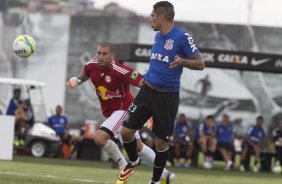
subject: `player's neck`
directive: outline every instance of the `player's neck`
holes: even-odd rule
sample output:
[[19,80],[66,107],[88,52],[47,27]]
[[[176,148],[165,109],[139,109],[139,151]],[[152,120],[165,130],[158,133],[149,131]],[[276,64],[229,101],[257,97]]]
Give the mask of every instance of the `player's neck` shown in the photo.
[[163,24],[160,30],[161,35],[165,35],[169,33],[173,28],[174,27],[174,23],[172,22],[167,22]]

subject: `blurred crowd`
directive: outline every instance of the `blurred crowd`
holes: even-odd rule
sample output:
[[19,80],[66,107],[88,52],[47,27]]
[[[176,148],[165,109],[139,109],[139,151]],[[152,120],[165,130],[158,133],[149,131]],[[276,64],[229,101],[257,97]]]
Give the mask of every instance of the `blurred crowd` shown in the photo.
[[[252,170],[253,172],[257,172],[260,170],[264,170],[260,167],[267,167],[265,164],[275,170],[281,170],[282,160],[282,118],[274,130],[271,137],[267,135],[263,127],[264,119],[261,115],[255,119],[253,124],[247,128],[245,135],[242,137],[236,137],[230,117],[226,114],[222,116],[220,121],[216,122],[215,117],[211,115],[206,116],[205,120],[195,124],[197,127],[193,127],[191,122],[187,118],[185,114],[182,113],[178,115],[175,124],[175,131],[173,140],[170,145],[170,158],[167,164],[177,167],[189,168],[194,166],[198,166],[198,157],[199,153],[203,153],[203,167],[210,170],[213,166],[215,160],[223,160],[225,164],[224,170],[229,170],[227,171],[235,170],[235,156],[239,154],[240,162],[237,169],[241,171]],[[141,136],[145,143],[152,147],[154,141],[154,137],[149,128],[145,127],[141,131]],[[253,156],[254,160],[250,169],[250,157]],[[276,158],[274,164],[272,164],[272,157]],[[265,163],[265,160],[267,160],[270,163]],[[269,158],[269,159],[265,159],[265,157]]]

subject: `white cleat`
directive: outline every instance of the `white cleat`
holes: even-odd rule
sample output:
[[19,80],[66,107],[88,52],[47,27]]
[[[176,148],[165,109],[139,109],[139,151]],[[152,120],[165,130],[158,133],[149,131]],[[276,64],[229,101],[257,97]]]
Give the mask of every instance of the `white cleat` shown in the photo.
[[171,182],[175,180],[176,175],[173,173],[169,171],[168,170],[166,178],[160,180],[160,184],[171,184]]

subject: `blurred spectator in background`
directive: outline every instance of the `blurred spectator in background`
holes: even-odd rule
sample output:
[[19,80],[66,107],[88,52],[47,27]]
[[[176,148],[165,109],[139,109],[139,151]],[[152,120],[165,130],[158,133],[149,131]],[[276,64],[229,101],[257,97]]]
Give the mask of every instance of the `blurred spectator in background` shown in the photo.
[[67,117],[64,115],[62,115],[62,107],[59,105],[57,105],[55,110],[55,114],[48,118],[48,122],[51,128],[55,131],[58,136],[60,136],[62,143],[62,154],[64,158],[71,158],[72,151],[71,150],[71,137],[68,133],[67,127],[68,121]]
[[23,103],[22,102],[20,99],[21,94],[21,90],[18,88],[17,88],[13,90],[13,96],[9,103],[6,114],[9,115],[15,115],[15,111],[16,111],[18,105]]
[[13,90],[13,96],[9,103],[6,114],[9,115],[15,116],[15,135],[14,144],[15,146],[19,146],[24,144],[24,141],[27,130],[27,119],[25,111],[26,106],[23,103],[21,99],[20,101],[21,91],[19,88],[17,88]]
[[228,115],[224,114],[222,117],[222,121],[217,125],[216,132],[216,136],[218,143],[218,149],[222,155],[224,160],[226,163],[226,165],[225,170],[229,170],[233,169],[232,155],[233,153],[233,128]]
[[213,159],[213,155],[215,151],[217,146],[216,133],[216,128],[214,118],[212,115],[208,115],[210,116],[207,116],[204,122],[200,124],[198,130],[196,131],[195,138],[196,144],[198,144],[201,150],[205,155],[205,159],[204,166],[205,168],[209,169],[212,167]]
[[62,107],[59,105],[57,105],[55,109],[55,114],[48,118],[48,122],[50,126],[56,133],[58,135],[62,138],[64,137],[67,132],[67,128],[68,120],[66,116],[62,115]]
[[34,119],[32,106],[29,99],[26,99],[24,102],[25,106],[25,110],[27,123],[29,127],[32,127],[34,123]]
[[16,136],[14,140],[14,145],[17,146],[24,145],[25,141],[24,143],[25,137],[26,135],[29,127],[27,123],[27,116],[25,111],[26,107],[24,104],[18,104],[16,109],[14,113],[15,117],[15,134]]
[[258,144],[260,140],[264,137],[265,137],[265,132],[262,127],[264,120],[263,116],[258,116],[256,119],[256,125],[253,125],[249,127],[246,134],[242,144],[241,163],[240,167],[240,171],[245,171],[246,169],[245,164],[245,160],[248,152],[249,152],[253,151],[255,155],[255,160],[253,168],[254,173],[259,171],[259,165],[258,165],[260,157],[260,149]]
[[282,119],[280,119],[279,122],[278,128],[274,129],[273,132],[273,141],[275,146],[276,156],[276,160],[275,165],[273,169],[274,172],[278,172],[282,170],[281,168],[282,164]]
[[[192,153],[193,149],[192,143],[191,140],[191,127],[189,123],[186,118],[185,114],[181,113],[180,115],[179,113],[177,120],[176,120],[174,136],[175,146],[175,153],[176,161],[175,166],[178,167],[182,167],[189,168],[190,166],[189,159]],[[183,155],[185,160],[185,162],[184,163],[180,161],[180,159]]]

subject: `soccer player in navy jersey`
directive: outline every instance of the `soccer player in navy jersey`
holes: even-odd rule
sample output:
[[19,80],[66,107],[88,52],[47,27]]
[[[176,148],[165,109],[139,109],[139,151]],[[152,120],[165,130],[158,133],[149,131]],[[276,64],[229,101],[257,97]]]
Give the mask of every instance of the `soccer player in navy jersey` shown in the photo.
[[194,70],[203,70],[205,66],[202,58],[190,34],[174,26],[174,7],[169,1],[160,1],[154,5],[150,20],[152,29],[157,32],[151,51],[150,63],[148,72],[144,76],[145,83],[142,86],[134,101],[130,105],[127,116],[123,122],[121,133],[124,143],[124,147],[131,162],[119,173],[119,180],[123,180],[128,178],[135,167],[140,166],[140,159],[136,152],[136,140],[134,137],[135,132],[140,129],[149,117],[153,116],[153,131],[156,136],[155,144],[156,146],[156,156],[154,161],[153,176],[149,184],[159,184],[160,177],[166,163],[169,148],[168,143],[172,137],[174,128],[174,123],[178,109],[179,101],[180,78],[184,67]]
[[226,170],[232,170],[233,168],[233,160],[232,162],[233,148],[233,127],[229,119],[229,116],[226,114],[225,113],[222,117],[222,121],[216,126],[216,137],[218,144],[218,149],[222,155],[224,160],[226,163],[225,171]]
[[254,173],[259,171],[260,148],[258,144],[261,139],[265,137],[265,132],[263,128],[263,124],[264,120],[263,116],[258,116],[256,119],[256,124],[249,127],[247,131],[247,133],[243,141],[242,145],[241,160],[240,171],[245,171],[245,161],[247,154],[248,151],[253,150],[255,155],[255,160],[253,168]]
[[216,133],[216,128],[215,123],[214,116],[210,115],[208,115],[203,122],[200,123],[198,129],[195,134],[194,144],[195,146],[199,146],[200,150],[204,153],[205,157],[205,159],[203,167],[209,169],[211,169],[213,164],[213,155],[216,149],[217,144]]
[[[191,125],[189,121],[187,119],[184,113],[182,113],[178,115],[175,125],[175,127],[174,131],[175,131],[174,135],[174,139],[175,149],[174,151],[176,160],[175,165],[177,167],[182,167],[189,168],[190,166],[189,160],[192,154],[193,149],[193,145],[191,141]],[[181,163],[180,159],[183,153],[184,153],[184,155],[185,163]]]

